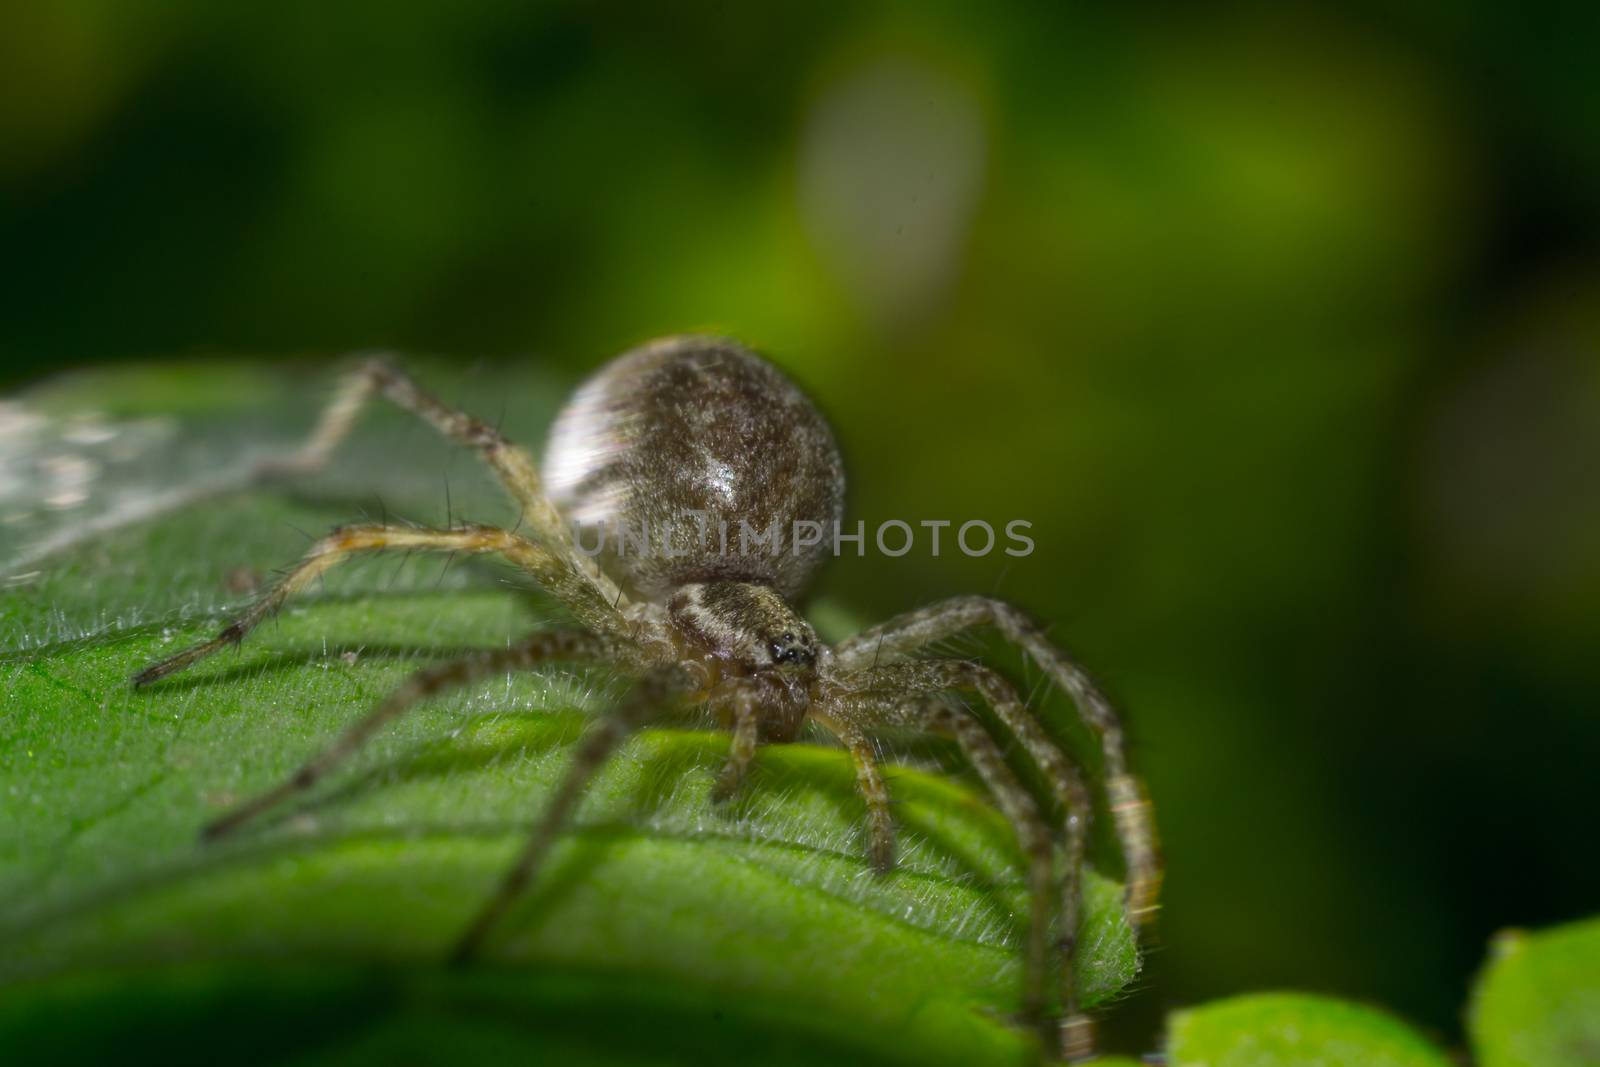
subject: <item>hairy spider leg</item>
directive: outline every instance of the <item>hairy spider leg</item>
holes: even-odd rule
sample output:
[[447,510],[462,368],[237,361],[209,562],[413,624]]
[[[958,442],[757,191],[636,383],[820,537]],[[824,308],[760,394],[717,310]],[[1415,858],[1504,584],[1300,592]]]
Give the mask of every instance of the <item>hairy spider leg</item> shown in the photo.
[[948,691],[973,691],[989,704],[1002,725],[1020,740],[1032,760],[1043,772],[1058,802],[1065,808],[1063,828],[1064,868],[1060,892],[1057,949],[1061,960],[1060,993],[1064,1018],[1069,1026],[1079,1026],[1076,987],[1077,930],[1081,915],[1081,872],[1085,849],[1085,817],[1091,801],[1080,772],[1048,737],[1005,677],[985,666],[962,660],[927,660],[884,665],[860,671],[841,679],[841,684],[857,690],[931,696]]
[[447,530],[369,525],[339,527],[313,545],[309,552],[270,589],[212,639],[186,649],[144,669],[132,678],[136,686],[146,685],[185,668],[230,645],[238,644],[253,628],[280,609],[286,600],[324,572],[358,553],[397,549],[501,554],[540,582],[548,591],[562,600],[584,624],[599,632],[624,640],[629,635],[627,624],[611,605],[600,599],[594,589],[546,548],[501,528],[473,525]]
[[719,774],[712,791],[712,801],[719,803],[726,802],[736,794],[747,776],[758,746],[761,708],[758,689],[749,685],[736,685],[728,688],[726,694],[719,699],[718,704],[727,708],[732,733],[729,756]]
[[1039,1029],[1047,1050],[1056,1042],[1044,1001],[1047,945],[1053,908],[1052,891],[1052,852],[1048,828],[1032,796],[1010,770],[997,743],[976,718],[935,699],[921,702],[917,710],[926,728],[952,736],[987,787],[1012,826],[1029,865],[1030,914],[1029,935],[1024,958],[1024,1017]]
[[850,754],[856,771],[857,787],[866,805],[868,834],[868,855],[873,868],[880,874],[890,872],[895,864],[896,832],[891,807],[889,792],[880,768],[878,755],[868,734],[847,714],[848,706],[828,706],[813,706],[811,717],[836,736]]
[[556,506],[547,498],[532,455],[488,424],[437,399],[381,356],[368,356],[347,374],[302,447],[293,456],[264,462],[258,469],[263,476],[312,472],[326,464],[334,448],[348,435],[366,401],[376,393],[430,424],[447,439],[475,449],[496,476],[540,541],[591,584],[604,602],[626,608],[629,600],[592,557],[578,550],[572,534]]
[[[1158,906],[1161,873],[1158,841],[1146,789],[1129,770],[1123,729],[1118,714],[1085,669],[1069,655],[1052,643],[1029,617],[1014,606],[992,598],[969,596],[950,599],[894,618],[851,637],[834,649],[842,669],[866,667],[885,658],[902,657],[979,625],[993,625],[1012,644],[1019,647],[1071,696],[1082,719],[1099,738],[1102,751],[1108,806],[1127,870],[1126,903],[1131,917],[1141,925],[1152,919]],[[1018,731],[1031,751],[1035,746],[1028,735],[1044,736],[1030,717],[1024,735]],[[1082,818],[1087,819],[1090,811],[1082,807]]]
[[209,840],[223,836],[289,798],[308,790],[343,761],[365,744],[379,729],[442,690],[461,687],[491,676],[552,661],[591,661],[616,657],[617,642],[579,631],[556,631],[536,634],[510,647],[475,653],[414,673],[362,719],[349,726],[338,738],[306,762],[290,778],[238,806],[203,828],[202,837]]
[[593,722],[576,746],[565,775],[550,796],[516,862],[507,871],[501,883],[463,933],[452,954],[452,962],[459,965],[471,961],[489,933],[537,875],[543,861],[589,785],[616,750],[666,702],[703,687],[708,676],[702,664],[683,662],[645,673],[611,712]]
[[1024,948],[1023,1017],[1040,1031],[1049,1049],[1054,1043],[1045,1002],[1046,958],[1053,907],[1052,890],[1053,873],[1050,831],[1032,795],[1007,765],[1000,748],[978,719],[964,709],[956,709],[937,697],[923,696],[912,699],[888,694],[851,702],[852,707],[937,734],[952,737],[988,789],[1013,830],[1027,863],[1030,906],[1028,937]]

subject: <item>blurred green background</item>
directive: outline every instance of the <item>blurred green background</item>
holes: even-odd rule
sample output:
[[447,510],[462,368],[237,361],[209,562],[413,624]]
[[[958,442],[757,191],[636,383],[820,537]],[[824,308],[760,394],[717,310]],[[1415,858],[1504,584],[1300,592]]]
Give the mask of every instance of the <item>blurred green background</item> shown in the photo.
[[533,360],[572,380],[631,343],[690,328],[730,332],[768,351],[812,390],[834,420],[850,461],[852,518],[1031,520],[1032,557],[844,558],[827,570],[822,590],[869,618],[963,591],[1018,599],[1093,665],[1127,707],[1166,840],[1170,890],[1147,980],[1120,1025],[1151,1026],[1165,1008],[1248,989],[1288,985],[1383,1001],[1448,1037],[1493,930],[1570,919],[1600,909],[1593,823],[1600,803],[1600,85],[1594,29],[1510,5],[1263,5],[1256,7],[769,3],[642,6],[461,1],[438,5],[125,3],[8,4],[0,20],[0,381],[8,390],[75,365],[127,359],[231,353],[328,356],[379,344],[460,360],[462,375],[492,375],[495,360]]

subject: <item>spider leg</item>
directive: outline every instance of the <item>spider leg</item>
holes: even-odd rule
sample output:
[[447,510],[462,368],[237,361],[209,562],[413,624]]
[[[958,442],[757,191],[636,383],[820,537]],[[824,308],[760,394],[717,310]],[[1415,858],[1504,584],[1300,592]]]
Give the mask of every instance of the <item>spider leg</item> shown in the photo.
[[515,645],[471,655],[416,672],[363,718],[350,725],[343,734],[304,764],[287,780],[247,801],[205,826],[201,834],[204,839],[220,838],[287,799],[310,789],[326,774],[366,743],[379,729],[442,690],[464,686],[485,677],[550,661],[599,659],[615,653],[615,642],[579,631],[541,632]]
[[544,547],[503,529],[474,525],[445,530],[355,524],[335,530],[315,544],[304,558],[269,590],[213,638],[153,664],[134,676],[133,685],[141,687],[185,668],[230,645],[239,643],[254,627],[280,609],[284,602],[327,570],[359,553],[399,548],[472,553],[499,553],[539,580],[543,586],[566,603],[576,616],[593,630],[626,640],[629,632],[627,624],[611,605],[598,598],[593,588]]
[[570,529],[546,495],[532,455],[483,421],[449,406],[419,387],[409,376],[378,355],[367,358],[347,374],[301,449],[289,457],[263,462],[258,471],[263,476],[306,473],[323,467],[334,449],[350,431],[367,399],[377,394],[426,421],[448,440],[474,448],[521,510],[537,539],[592,585],[602,601],[624,607],[629,603],[615,582],[602,571],[594,558],[578,551]]
[[[895,830],[888,791],[874,748],[866,734],[841,714],[821,708],[812,708],[811,716],[827,728],[843,743],[853,759],[857,774],[857,785],[868,811],[868,855],[874,869],[881,874],[892,871],[895,860]],[[744,781],[758,747],[760,714],[759,695],[748,686],[735,686],[724,698],[731,713],[733,732],[730,754],[712,790],[713,802],[724,802],[733,796]]]
[[[1039,1027],[1047,1050],[1057,1042],[1045,1009],[1046,958],[1052,912],[1052,854],[1049,830],[1032,796],[1011,771],[997,743],[976,718],[936,699],[924,698],[915,703],[913,714],[924,728],[952,736],[993,795],[1016,834],[1029,866],[1029,882],[1031,909],[1028,940],[1024,961],[1024,1015]],[[1072,1004],[1063,1009],[1073,1015]]]
[[[1033,761],[1043,771],[1055,797],[1065,810],[1063,829],[1064,871],[1060,891],[1057,948],[1061,960],[1060,993],[1063,1011],[1060,1046],[1071,1055],[1083,1054],[1089,1021],[1077,1011],[1076,970],[1077,934],[1081,913],[1081,872],[1084,856],[1090,796],[1079,771],[1045,733],[1005,677],[987,667],[962,660],[928,660],[886,665],[860,671],[838,680],[847,689],[929,696],[955,689],[978,693],[991,707],[1002,724],[1021,741]],[[946,723],[946,717],[927,712]],[[985,773],[969,753],[981,775]],[[984,732],[988,745],[995,744]]]
[[[1068,654],[1049,641],[1037,625],[1016,607],[995,599],[973,596],[950,599],[897,617],[861,632],[834,647],[835,663],[841,671],[857,670],[904,656],[975,626],[994,625],[1008,641],[1024,650],[1059,685],[1070,694],[1084,722],[1097,736],[1101,745],[1109,809],[1127,869],[1126,899],[1129,912],[1141,924],[1151,919],[1157,909],[1161,874],[1158,841],[1147,794],[1141,781],[1129,771],[1123,727],[1115,710],[1085,669]],[[1019,730],[1019,734],[1032,750],[1036,746]]]
[[719,774],[712,792],[712,800],[719,803],[727,801],[735,795],[745,779],[758,747],[759,713],[758,695],[749,686],[736,686],[725,697],[732,724],[732,738],[729,757]]
[[874,870],[881,874],[890,872],[895,865],[896,833],[888,789],[882,774],[877,753],[868,735],[849,714],[850,704],[813,706],[811,717],[835,735],[851,755],[856,770],[857,786],[867,808],[868,847],[869,857]]
[[458,941],[451,958],[453,963],[464,964],[473,958],[487,935],[536,876],[543,861],[592,779],[614,753],[663,702],[702,687],[706,676],[697,663],[682,663],[647,673],[613,711],[594,722],[578,744],[566,772],[544,808],[516,862],[509,868],[496,892],[490,896]]

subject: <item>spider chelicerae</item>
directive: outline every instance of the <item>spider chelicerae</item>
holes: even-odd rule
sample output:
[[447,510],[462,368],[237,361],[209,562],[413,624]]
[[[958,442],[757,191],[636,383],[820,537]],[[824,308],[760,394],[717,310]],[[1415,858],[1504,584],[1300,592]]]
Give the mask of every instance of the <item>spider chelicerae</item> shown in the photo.
[[[370,397],[379,394],[430,423],[447,438],[475,449],[522,512],[516,530],[469,524],[440,529],[364,524],[337,528],[214,638],[154,664],[133,678],[144,686],[240,641],[314,578],[356,554],[394,549],[500,554],[563,602],[583,628],[535,633],[518,642],[420,670],[285,781],[206,825],[204,837],[218,838],[317,782],[387,724],[433,694],[510,671],[561,661],[614,665],[634,680],[626,695],[584,733],[519,857],[457,942],[456,960],[468,960],[530,881],[590,782],[619,745],[664,707],[706,705],[732,733],[730,755],[713,788],[720,799],[737,791],[761,743],[793,742],[808,719],[835,735],[852,757],[867,814],[870,861],[881,872],[894,866],[895,826],[874,743],[876,730],[910,728],[953,738],[1012,825],[1028,863],[1030,913],[1023,972],[1023,1015],[1062,1055],[1079,1055],[1090,1045],[1088,1021],[1077,1008],[1073,963],[1081,905],[1081,872],[1093,797],[1084,777],[1001,673],[973,661],[916,655],[969,628],[993,626],[1066,690],[1101,746],[1104,796],[1126,868],[1125,908],[1136,923],[1155,912],[1159,867],[1149,803],[1128,767],[1120,719],[1084,670],[1015,607],[988,597],[958,597],[897,617],[831,646],[790,606],[825,554],[824,542],[765,552],[728,552],[725,540],[704,537],[707,527],[793,530],[797,521],[833,530],[842,514],[844,476],[831,429],[809,399],[776,368],[737,342],[687,335],[655,341],[618,357],[582,386],[556,420],[541,474],[529,453],[480,420],[440,402],[383,359],[368,359],[349,374],[299,452],[263,466],[263,475],[290,475],[322,467]],[[665,530],[656,551],[593,553],[580,549],[576,528]],[[1007,733],[1020,742],[1064,814],[1058,828],[1006,762]],[[977,697],[992,709],[997,732],[951,695]],[[1057,997],[1048,995],[1053,947],[1059,960]]]

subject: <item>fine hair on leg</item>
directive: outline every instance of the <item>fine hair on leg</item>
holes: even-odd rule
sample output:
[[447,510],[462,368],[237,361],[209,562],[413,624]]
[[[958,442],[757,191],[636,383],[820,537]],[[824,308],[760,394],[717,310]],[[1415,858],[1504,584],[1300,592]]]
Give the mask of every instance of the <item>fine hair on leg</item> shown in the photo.
[[813,708],[812,718],[836,736],[851,756],[856,771],[857,787],[867,808],[868,854],[874,870],[881,874],[889,873],[895,865],[896,833],[888,788],[883,777],[878,754],[871,738],[850,713],[855,706],[849,702]]
[[1082,911],[1081,871],[1084,860],[1087,819],[1092,799],[1079,771],[1045,732],[1005,677],[983,665],[961,660],[928,660],[891,664],[860,671],[843,679],[842,683],[859,691],[934,696],[948,691],[976,692],[992,708],[1001,725],[1019,740],[1042,773],[1063,812],[1062,839],[1065,865],[1057,906],[1059,913],[1057,946],[1061,961],[1060,986],[1064,1015],[1069,1021],[1077,1017],[1076,992],[1077,931]]
[[[1000,746],[976,716],[936,695],[910,696],[889,692],[847,699],[843,704],[853,719],[878,725],[899,725],[954,739],[1011,826],[1028,867],[1029,915],[1024,954],[1022,1013],[1027,1022],[1041,1033],[1049,1050],[1056,1041],[1046,1004],[1047,959],[1055,901],[1051,832],[1033,796],[1007,765]],[[1070,960],[1062,963],[1070,970]]]
[[737,793],[747,776],[759,743],[760,708],[758,692],[753,686],[740,685],[731,687],[713,710],[725,708],[730,720],[732,733],[729,756],[713,786],[712,796],[713,802],[726,802]]
[[542,546],[501,528],[469,525],[448,530],[363,524],[338,528],[314,544],[301,561],[212,639],[189,647],[140,671],[132,680],[136,686],[146,685],[186,668],[228,646],[239,644],[250,631],[281,608],[285,601],[328,570],[358,554],[398,549],[501,554],[568,606],[581,622],[598,632],[621,638],[628,636],[628,625],[610,605],[599,599],[592,587]]
[[258,472],[264,477],[312,472],[324,466],[339,443],[348,435],[367,400],[376,393],[427,422],[448,440],[474,449],[495,474],[538,540],[592,585],[602,602],[626,608],[629,599],[593,558],[579,551],[569,528],[545,492],[531,455],[487,423],[440,401],[382,355],[369,354],[347,373],[300,450],[287,458],[263,461]]
[[476,653],[416,672],[366,715],[351,725],[335,740],[301,766],[292,776],[209,823],[201,833],[208,841],[225,835],[288,799],[305,792],[366,743],[380,729],[440,691],[461,687],[506,671],[523,669],[546,662],[599,660],[615,657],[616,644],[604,638],[577,631],[542,632],[507,648]]
[[706,670],[698,663],[686,662],[652,670],[639,679],[613,710],[592,723],[575,748],[566,772],[551,794],[518,858],[461,936],[452,955],[452,963],[465,964],[476,955],[487,935],[537,875],[541,864],[589,785],[613,754],[663,704],[704,685]]
[[865,630],[834,647],[840,670],[856,670],[900,659],[967,630],[991,624],[1013,645],[1020,648],[1071,696],[1081,718],[1100,740],[1108,807],[1127,871],[1126,900],[1131,917],[1140,924],[1151,920],[1158,905],[1160,877],[1159,846],[1145,787],[1128,768],[1125,737],[1119,715],[1086,670],[1070,655],[1050,641],[1025,612],[1003,601],[982,596],[961,596],[901,615]]

